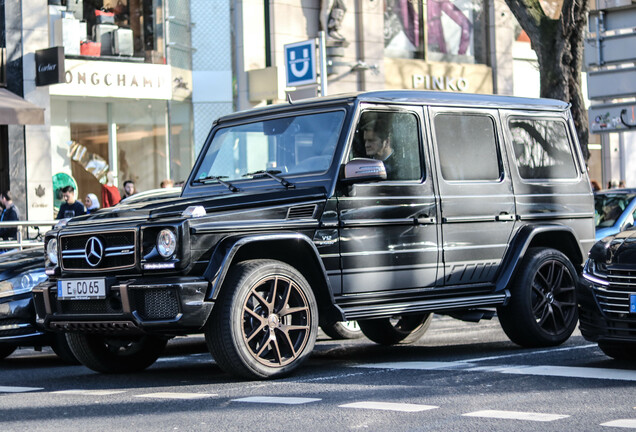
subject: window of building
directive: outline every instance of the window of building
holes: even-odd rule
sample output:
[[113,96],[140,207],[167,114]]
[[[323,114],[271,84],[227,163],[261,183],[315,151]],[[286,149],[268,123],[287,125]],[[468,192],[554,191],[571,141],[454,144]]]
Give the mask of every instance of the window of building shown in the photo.
[[165,64],[165,59],[163,33],[163,0],[67,0],[61,5],[50,5],[49,9],[56,43],[64,43],[66,56],[103,57],[116,57],[133,61],[144,61],[150,63]]
[[416,116],[412,113],[398,112],[386,112],[373,110],[363,112],[357,127],[355,138],[349,158],[371,158],[383,161],[387,172],[387,180],[419,180],[421,176],[420,155],[419,124]]
[[101,185],[106,179],[107,172],[116,169],[118,184],[120,188],[125,180],[133,180],[138,191],[159,188],[161,181],[170,177],[177,183],[186,180],[192,165],[192,156],[189,138],[191,131],[191,118],[189,109],[184,105],[174,106],[170,113],[172,120],[168,129],[167,120],[167,102],[148,100],[117,102],[72,101],[52,98],[51,134],[54,151],[52,157],[54,173],[63,172],[73,176],[78,186],[78,197],[83,199],[86,194],[91,193],[101,196]]
[[563,121],[554,119],[524,119],[516,118],[509,121],[509,127],[513,142],[516,163],[521,177],[525,179],[556,179],[577,178],[577,172],[570,143],[568,137],[566,125]]
[[482,0],[387,0],[385,3],[384,22],[385,56],[396,58],[413,58],[446,62],[487,64],[487,48],[486,3]]
[[499,180],[501,176],[501,160],[498,150],[494,122],[490,116],[469,114],[438,114],[434,121],[436,141],[443,179],[451,181],[486,181]]

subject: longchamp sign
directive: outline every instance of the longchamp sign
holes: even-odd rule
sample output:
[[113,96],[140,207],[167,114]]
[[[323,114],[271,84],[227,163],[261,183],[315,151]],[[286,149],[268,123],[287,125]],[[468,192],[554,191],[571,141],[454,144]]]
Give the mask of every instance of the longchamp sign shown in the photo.
[[79,60],[65,59],[65,83],[51,86],[49,90],[52,95],[98,97],[168,100],[172,99],[172,91],[171,70],[170,66],[153,64]]

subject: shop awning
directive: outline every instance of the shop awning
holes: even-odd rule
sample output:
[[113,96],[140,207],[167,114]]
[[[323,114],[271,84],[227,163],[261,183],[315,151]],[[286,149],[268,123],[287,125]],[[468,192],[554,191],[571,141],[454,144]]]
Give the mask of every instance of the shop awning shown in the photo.
[[33,104],[5,89],[0,88],[0,125],[17,125],[40,124],[44,124],[44,109]]

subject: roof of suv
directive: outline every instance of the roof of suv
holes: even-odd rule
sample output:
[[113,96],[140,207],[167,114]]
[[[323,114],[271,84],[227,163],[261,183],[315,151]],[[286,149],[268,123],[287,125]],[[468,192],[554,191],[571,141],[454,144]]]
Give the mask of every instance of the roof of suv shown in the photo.
[[[400,104],[406,104],[411,105],[424,103],[431,105],[470,106],[492,108],[508,108],[534,110],[566,111],[570,106],[568,103],[553,99],[539,99],[497,95],[491,95],[411,90],[384,90],[376,91],[340,94],[324,97],[310,98],[292,102],[293,106],[299,108],[310,106],[324,105],[342,102],[366,102]],[[271,105],[234,113],[219,118],[217,122],[229,121],[260,114],[264,112],[269,112],[287,109],[291,106],[288,102],[283,104]]]

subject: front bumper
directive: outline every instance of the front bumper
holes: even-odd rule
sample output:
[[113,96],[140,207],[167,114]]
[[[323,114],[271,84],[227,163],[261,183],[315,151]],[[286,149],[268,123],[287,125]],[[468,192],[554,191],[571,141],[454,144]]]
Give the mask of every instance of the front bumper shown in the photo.
[[594,283],[588,280],[581,278],[576,290],[579,313],[579,318],[580,330],[585,339],[594,342],[604,341],[619,342],[636,342],[636,314],[611,312],[607,311],[602,307],[594,293]]
[[18,346],[39,346],[50,345],[49,336],[35,327],[35,311],[30,292],[17,298],[4,299],[0,304],[0,343]]
[[149,279],[117,280],[107,287],[106,299],[80,300],[59,300],[57,294],[57,283],[48,281],[36,286],[33,291],[33,295],[37,316],[36,325],[48,330],[67,332],[113,334],[150,334],[178,335],[199,331],[205,323],[211,311],[213,303],[204,300],[209,284],[206,280],[199,278],[173,277],[175,278]]

